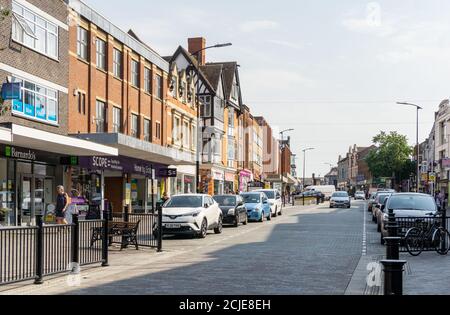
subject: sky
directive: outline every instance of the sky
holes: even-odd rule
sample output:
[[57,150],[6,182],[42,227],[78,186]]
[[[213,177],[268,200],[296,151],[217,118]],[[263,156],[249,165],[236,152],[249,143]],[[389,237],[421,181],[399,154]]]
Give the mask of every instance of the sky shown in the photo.
[[255,116],[264,116],[276,130],[296,129],[290,133],[293,153],[298,155],[299,176],[303,175],[303,149],[311,147],[316,149],[307,153],[306,176],[326,174],[330,168],[329,163],[336,165],[339,155],[345,155],[351,145],[369,146],[374,136],[381,131],[396,131],[407,136],[412,146],[416,142],[416,114],[414,108],[397,105],[397,101],[415,102],[423,107],[420,116],[420,142],[429,136],[439,103],[450,96],[450,0],[407,0],[368,2],[357,0],[227,0],[167,1],[117,0],[84,0],[123,30],[133,29],[139,36],[162,56],[171,55],[180,44],[187,48],[187,37],[204,36],[209,44],[232,42],[234,46],[207,51],[207,62],[235,61],[239,63],[243,99]]

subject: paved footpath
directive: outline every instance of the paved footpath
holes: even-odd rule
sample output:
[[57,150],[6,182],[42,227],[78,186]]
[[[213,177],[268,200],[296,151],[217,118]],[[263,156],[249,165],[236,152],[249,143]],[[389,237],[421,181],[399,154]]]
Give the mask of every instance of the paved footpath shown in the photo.
[[0,294],[190,294],[198,295],[209,294],[344,294],[361,256],[363,236],[363,212],[361,204],[356,203],[352,209],[329,209],[327,204],[320,206],[297,207],[284,210],[284,215],[263,224],[255,223],[235,229],[227,227],[222,235],[209,234],[206,240],[183,238],[169,238],[164,241],[165,252],[159,254],[149,251],[137,251],[129,250],[111,255],[111,267],[82,270],[80,287],[68,286],[67,277],[47,278],[44,285],[40,286],[19,284],[7,287],[0,287]]
[[[426,252],[417,257],[413,257],[406,253],[402,253],[400,259],[407,261],[404,276],[404,295],[450,295],[450,256],[441,256],[434,252]],[[380,244],[380,234],[376,230],[376,224],[372,223],[370,213],[366,211],[364,220],[366,244],[367,248],[363,254],[352,278],[349,286],[346,291],[346,295],[379,295],[383,294],[382,282],[375,281],[369,286],[367,279],[370,272],[368,267],[373,267],[374,264],[385,258],[386,252],[386,248]],[[383,274],[380,274],[378,280],[382,280]]]

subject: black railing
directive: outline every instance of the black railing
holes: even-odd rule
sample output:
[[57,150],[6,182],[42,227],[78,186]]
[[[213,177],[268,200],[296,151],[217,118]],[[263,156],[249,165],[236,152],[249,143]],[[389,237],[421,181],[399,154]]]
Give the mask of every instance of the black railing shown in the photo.
[[0,228],[0,284],[12,283],[27,280],[34,279],[36,272],[36,260],[35,262],[36,251],[37,227],[15,227],[13,228]]
[[425,232],[430,234],[430,237],[425,239],[423,251],[435,251],[436,249],[432,241],[432,227],[441,227],[448,228],[450,221],[450,217],[445,217],[445,219],[440,216],[435,217],[431,216],[423,217],[395,217],[395,218],[397,226],[397,235],[401,238],[400,247],[400,252],[408,252],[406,245],[404,241],[406,234],[410,229],[414,228],[418,228]]
[[34,279],[36,284],[42,284],[44,276],[67,272],[73,270],[74,264],[85,265],[100,263],[105,267],[108,261],[107,243],[104,239],[91,245],[92,236],[95,229],[106,229],[108,223],[104,220],[78,221],[78,215],[73,215],[73,224],[63,225],[43,225],[42,216],[36,216],[37,227],[29,227],[0,228],[0,285]]
[[152,214],[154,213],[146,214],[132,214],[128,214],[128,222],[136,223],[140,221],[139,227],[137,233],[137,237],[138,245],[145,247],[158,248],[158,213]]

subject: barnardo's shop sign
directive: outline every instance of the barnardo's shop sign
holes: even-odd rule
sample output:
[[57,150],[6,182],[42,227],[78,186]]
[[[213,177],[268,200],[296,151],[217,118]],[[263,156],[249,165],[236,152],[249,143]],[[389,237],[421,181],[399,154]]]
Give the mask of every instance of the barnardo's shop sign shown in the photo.
[[47,152],[25,148],[8,145],[0,145],[1,156],[8,158],[33,162],[45,162],[58,164],[58,160],[54,154]]
[[156,174],[158,174],[158,170],[167,167],[167,166],[155,163],[152,163],[144,161],[122,156],[116,157],[102,157],[95,156],[91,157],[79,157],[79,166],[83,168],[94,170],[105,170],[142,175],[150,177],[152,176],[152,169],[156,170]]

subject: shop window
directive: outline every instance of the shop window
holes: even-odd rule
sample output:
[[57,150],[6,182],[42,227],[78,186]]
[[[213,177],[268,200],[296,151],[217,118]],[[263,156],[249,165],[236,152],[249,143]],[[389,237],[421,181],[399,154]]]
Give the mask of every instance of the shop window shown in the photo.
[[12,109],[13,114],[52,124],[58,124],[58,109],[59,105],[58,100],[58,92],[55,90],[33,82],[14,77],[12,81],[21,85],[21,99],[17,100],[13,100]]
[[14,199],[15,184],[13,180],[14,178],[14,161],[9,161],[6,159],[0,159],[0,226],[11,226],[15,225],[15,221],[16,219]]
[[195,193],[196,191],[195,182],[195,178],[196,177],[192,176],[185,175],[184,178],[184,193],[186,194]]

